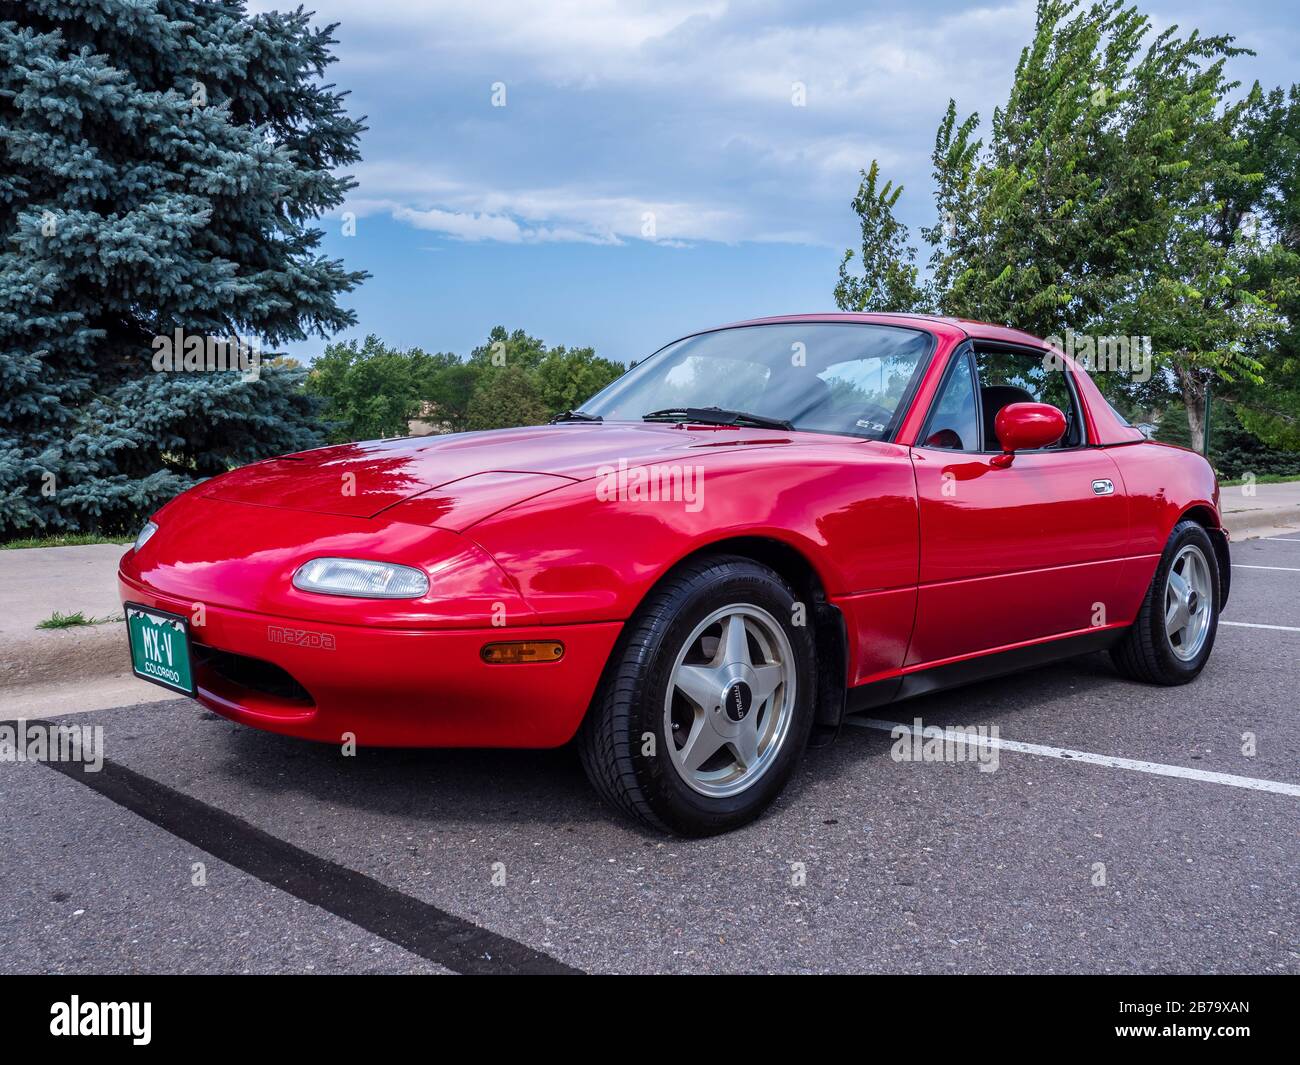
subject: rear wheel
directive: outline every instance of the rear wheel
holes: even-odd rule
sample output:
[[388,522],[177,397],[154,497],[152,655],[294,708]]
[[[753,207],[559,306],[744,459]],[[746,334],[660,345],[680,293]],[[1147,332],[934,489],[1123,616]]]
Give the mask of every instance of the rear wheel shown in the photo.
[[776,573],[748,559],[727,556],[690,561],[661,582],[630,621],[580,733],[579,749],[587,774],[606,801],[651,826],[695,837],[736,828],[758,816],[783,788],[806,745],[812,722],[816,682],[815,646],[807,625],[795,625],[796,601],[793,592]]
[[1190,520],[1179,523],[1171,534],[1137,618],[1121,642],[1111,652],[1115,664],[1124,675],[1150,683],[1174,685],[1190,682],[1201,672],[1211,652],[1216,634],[1221,600],[1219,563],[1209,536],[1200,524]]

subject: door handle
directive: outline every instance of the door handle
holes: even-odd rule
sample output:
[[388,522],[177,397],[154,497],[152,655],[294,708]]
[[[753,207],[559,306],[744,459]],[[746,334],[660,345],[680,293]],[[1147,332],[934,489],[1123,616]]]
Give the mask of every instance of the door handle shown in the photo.
[[1114,486],[1112,480],[1108,479],[1097,479],[1092,481],[1092,489],[1095,495],[1109,495],[1114,493]]

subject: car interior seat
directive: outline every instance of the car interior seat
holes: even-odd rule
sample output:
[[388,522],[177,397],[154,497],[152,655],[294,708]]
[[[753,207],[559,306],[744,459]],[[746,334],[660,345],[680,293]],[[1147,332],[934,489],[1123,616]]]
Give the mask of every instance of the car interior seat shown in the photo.
[[1018,386],[986,386],[981,389],[981,402],[984,432],[984,450],[999,450],[1000,446],[995,429],[996,415],[1006,406],[1014,403],[1037,402],[1031,393]]

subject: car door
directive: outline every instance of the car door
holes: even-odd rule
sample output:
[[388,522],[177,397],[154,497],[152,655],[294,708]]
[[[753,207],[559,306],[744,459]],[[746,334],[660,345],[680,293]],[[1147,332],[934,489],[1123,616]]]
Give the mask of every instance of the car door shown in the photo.
[[[954,351],[926,421],[911,452],[918,491],[920,548],[917,617],[907,657],[908,666],[938,663],[1110,624],[1108,602],[1115,591],[1128,540],[1127,504],[1117,467],[1104,450],[1089,447],[1079,397],[1068,371],[1044,359],[1044,352],[1008,346],[968,344]],[[1051,402],[1067,414],[1067,433],[1057,445],[1042,450],[1017,452],[1011,464],[1000,468],[990,461],[1000,452],[992,422],[1003,405],[1019,401]]]

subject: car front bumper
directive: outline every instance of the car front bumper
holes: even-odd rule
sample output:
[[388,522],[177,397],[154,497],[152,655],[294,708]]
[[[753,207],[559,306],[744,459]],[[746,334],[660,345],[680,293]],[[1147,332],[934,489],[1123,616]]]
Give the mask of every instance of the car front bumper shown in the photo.
[[[190,625],[196,700],[229,719],[273,732],[337,744],[352,736],[359,746],[555,748],[572,738],[587,709],[622,626],[622,622],[491,628],[410,630],[321,623],[204,604],[201,625]],[[559,640],[565,647],[560,661],[524,664],[486,664],[480,655],[485,644],[517,640]],[[121,599],[193,618],[194,603],[159,591],[118,571]]]

